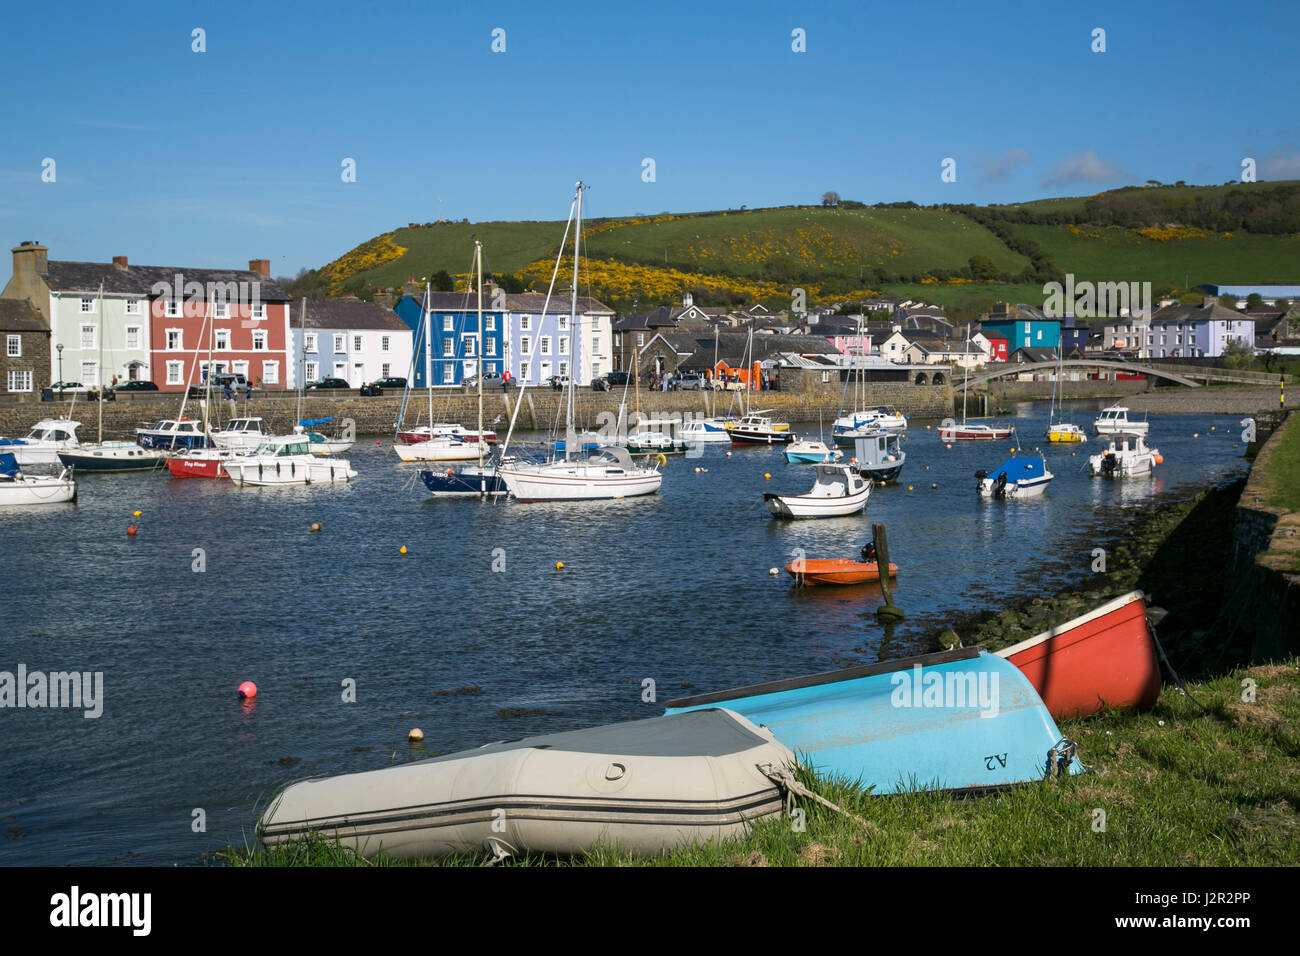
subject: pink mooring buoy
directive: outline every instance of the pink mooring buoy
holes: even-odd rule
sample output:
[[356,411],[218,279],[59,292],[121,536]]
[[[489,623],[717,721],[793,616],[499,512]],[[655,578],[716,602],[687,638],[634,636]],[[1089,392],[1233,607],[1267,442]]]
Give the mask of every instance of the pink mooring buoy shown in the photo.
[[251,681],[244,681],[238,687],[238,694],[241,699],[249,699],[255,697],[258,692],[257,686]]

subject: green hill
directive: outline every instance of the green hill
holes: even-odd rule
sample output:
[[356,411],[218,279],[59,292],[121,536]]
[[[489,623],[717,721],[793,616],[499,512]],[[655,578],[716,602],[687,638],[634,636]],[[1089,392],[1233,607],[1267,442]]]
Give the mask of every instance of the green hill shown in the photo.
[[[672,302],[691,290],[700,304],[787,303],[792,287],[805,288],[812,303],[879,293],[926,300],[968,311],[996,299],[1036,300],[1043,284],[1068,272],[1095,281],[1150,280],[1157,290],[1183,290],[1200,283],[1296,283],[1300,278],[1300,182],[1126,187],[1097,194],[990,206],[919,207],[909,203],[873,206],[848,201],[837,208],[807,206],[683,213],[584,222],[592,294],[621,309]],[[365,298],[379,287],[399,287],[406,279],[468,274],[474,236],[484,241],[487,271],[499,275],[507,288],[535,287],[549,273],[563,230],[563,222],[529,222],[415,224],[374,238],[293,283],[294,294],[356,294]]]

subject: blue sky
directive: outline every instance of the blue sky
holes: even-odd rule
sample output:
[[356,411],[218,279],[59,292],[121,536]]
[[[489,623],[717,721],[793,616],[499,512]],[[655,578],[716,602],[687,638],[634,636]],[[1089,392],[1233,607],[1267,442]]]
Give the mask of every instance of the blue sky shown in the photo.
[[[142,265],[235,266],[265,256],[278,276],[321,265],[369,237],[415,220],[563,219],[576,178],[588,182],[587,214],[596,216],[816,202],[826,189],[863,201],[998,202],[1087,193],[1149,179],[1217,184],[1239,177],[1243,156],[1257,159],[1260,179],[1300,178],[1300,77],[1293,67],[1300,8],[1275,3],[763,3],[469,4],[401,2],[121,3],[6,4],[0,58],[7,98],[0,138],[0,232],[9,244],[36,238],[51,247],[51,258],[105,261],[119,253]],[[957,181],[940,182],[941,161],[956,159]],[[356,160],[356,182],[341,181],[343,159]],[[1093,29],[1105,29],[1105,53],[1092,53]],[[192,52],[194,28],[205,30],[206,52]],[[794,29],[806,31],[806,53],[792,51]],[[655,159],[655,182],[642,181],[642,160]],[[505,53],[490,49],[495,28],[505,30]],[[40,179],[45,158],[55,160],[55,182]]]

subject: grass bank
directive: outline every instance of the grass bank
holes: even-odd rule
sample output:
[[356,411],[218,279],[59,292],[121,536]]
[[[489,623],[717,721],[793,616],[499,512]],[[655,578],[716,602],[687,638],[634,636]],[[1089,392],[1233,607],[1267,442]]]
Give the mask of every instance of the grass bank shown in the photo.
[[[1088,773],[1065,779],[1018,786],[986,796],[963,799],[929,792],[877,798],[844,781],[813,780],[815,790],[867,822],[865,828],[811,801],[801,800],[807,826],[799,833],[783,818],[760,822],[747,837],[730,843],[683,849],[652,858],[633,857],[609,847],[572,860],[522,859],[507,865],[648,866],[991,866],[1221,866],[1296,865],[1300,854],[1300,659],[1280,664],[1239,669],[1188,687],[1210,713],[1204,716],[1177,688],[1166,688],[1154,709],[1141,714],[1117,712],[1061,723],[1062,733],[1078,742]],[[242,866],[430,865],[430,861],[359,861],[337,846],[318,843],[271,851],[231,850],[221,856],[224,863]],[[441,863],[478,864],[483,858],[465,858]],[[1253,681],[1253,701],[1243,700],[1248,683]]]

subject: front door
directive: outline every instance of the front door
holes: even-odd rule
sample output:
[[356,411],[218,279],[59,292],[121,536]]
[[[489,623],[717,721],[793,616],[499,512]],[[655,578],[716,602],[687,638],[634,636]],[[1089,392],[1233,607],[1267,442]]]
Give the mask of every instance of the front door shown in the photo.
[[335,362],[333,368],[333,377],[346,380],[347,376],[347,362]]

